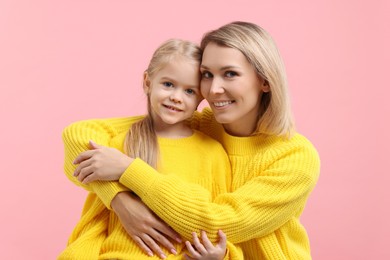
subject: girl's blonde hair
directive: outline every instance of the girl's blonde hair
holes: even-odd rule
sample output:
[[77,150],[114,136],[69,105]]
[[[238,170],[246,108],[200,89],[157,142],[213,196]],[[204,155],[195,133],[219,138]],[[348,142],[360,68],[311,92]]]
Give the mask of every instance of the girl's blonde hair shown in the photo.
[[[131,126],[126,136],[124,147],[126,154],[133,158],[140,158],[156,169],[159,149],[156,132],[155,132],[150,101],[150,96],[148,92],[147,97],[147,108],[148,114],[142,119]],[[170,39],[157,48],[152,57],[146,72],[149,78],[151,78],[175,58],[178,57],[186,58],[189,62],[193,62],[198,65],[200,64],[202,52],[198,45],[188,41],[177,39]]]
[[289,137],[294,132],[294,122],[291,110],[287,87],[287,81],[286,74],[283,62],[276,45],[270,35],[263,29],[257,25],[252,23],[236,21],[225,25],[204,35],[201,42],[201,48],[203,51],[209,43],[214,43],[221,46],[233,48],[239,50],[253,67],[258,75],[269,85],[270,91],[262,94],[260,110],[259,109],[257,127],[253,135],[262,134],[277,135]]

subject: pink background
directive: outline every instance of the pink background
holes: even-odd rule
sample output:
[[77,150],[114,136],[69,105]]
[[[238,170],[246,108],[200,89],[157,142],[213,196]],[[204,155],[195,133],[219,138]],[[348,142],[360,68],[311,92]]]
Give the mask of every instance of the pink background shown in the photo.
[[145,99],[141,89],[142,74],[154,49],[163,41],[174,36],[198,42],[204,32],[236,19],[256,22],[270,32],[277,42],[286,63],[295,115],[299,131],[308,137],[318,149],[322,160],[321,178],[310,198],[302,220],[309,233],[314,259],[390,259],[388,247],[390,190],[389,185],[389,100],[389,62],[390,10],[389,1],[341,1],[337,0],[307,1],[178,1],[105,1],[1,0],[0,5],[0,109],[1,124],[0,147],[1,172],[0,205],[0,259],[54,259],[65,246],[68,237],[79,217],[86,193],[67,180],[62,170],[63,151],[61,132],[65,126],[76,120],[139,114],[145,112]]

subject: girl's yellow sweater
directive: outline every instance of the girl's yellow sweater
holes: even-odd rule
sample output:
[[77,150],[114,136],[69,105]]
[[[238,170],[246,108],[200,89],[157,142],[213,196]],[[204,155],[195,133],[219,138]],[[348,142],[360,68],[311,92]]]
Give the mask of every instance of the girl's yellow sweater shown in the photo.
[[[108,120],[88,120],[74,123],[66,128],[63,133],[63,138],[65,145],[65,172],[72,181],[90,191],[83,210],[82,215],[69,240],[67,248],[62,252],[58,259],[144,259],[160,259],[156,256],[150,257],[145,254],[125,231],[115,213],[107,208],[112,195],[106,196],[106,191],[114,188],[118,191],[127,190],[117,182],[99,182],[88,185],[81,184],[73,175],[75,168],[73,161],[78,154],[88,148],[88,141],[93,140],[98,143],[115,148],[123,152],[123,145],[126,134],[131,124],[141,118],[139,117]],[[158,164],[159,174],[175,174],[178,180],[195,184],[207,191],[213,200],[218,194],[225,193],[230,190],[231,180],[230,164],[226,153],[221,145],[216,141],[195,130],[192,136],[178,139],[158,138],[161,159]],[[178,256],[173,255],[164,249],[167,259],[183,259],[183,254],[186,250],[184,244],[174,243]],[[241,251],[228,243],[228,253],[224,259],[243,259]],[[99,199],[99,195],[103,194],[102,198],[106,205]],[[200,231],[196,228],[191,231]]]

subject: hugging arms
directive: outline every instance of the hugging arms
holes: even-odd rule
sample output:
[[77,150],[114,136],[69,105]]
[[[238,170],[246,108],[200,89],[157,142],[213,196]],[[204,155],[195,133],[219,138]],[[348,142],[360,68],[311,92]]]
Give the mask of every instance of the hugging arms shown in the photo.
[[[90,139],[104,146],[112,146],[119,131],[128,127],[128,118],[116,118],[101,120],[87,121],[71,126],[64,132],[66,171],[67,176],[76,184],[96,193],[105,203],[109,209],[112,205],[127,232],[137,232],[129,235],[133,237],[138,237],[155,252],[159,252],[158,244],[171,248],[169,240],[163,237],[161,233],[173,239],[177,239],[177,235],[152,214],[148,217],[136,220],[130,218],[134,216],[131,203],[135,198],[123,192],[128,192],[130,188],[163,220],[171,227],[178,232],[183,239],[192,240],[192,231],[206,230],[211,242],[217,243],[218,239],[217,232],[223,229],[229,242],[238,245],[238,254],[254,243],[273,243],[273,233],[279,229],[288,230],[299,224],[298,218],[303,209],[306,200],[316,181],[316,176],[312,172],[317,166],[317,157],[312,147],[304,140],[299,137],[294,138],[294,142],[284,144],[279,140],[277,161],[273,160],[275,150],[271,149],[271,154],[264,153],[256,156],[245,154],[237,158],[229,157],[234,160],[250,160],[260,168],[242,169],[242,179],[235,180],[242,185],[232,192],[220,194],[213,198],[208,191],[197,185],[185,182],[172,175],[162,175],[139,159],[135,160],[126,171],[120,182],[115,181],[111,182],[99,181],[83,184],[73,175],[76,167],[73,163],[74,159],[82,152],[88,149]],[[213,133],[216,137],[222,134],[223,129],[214,122],[212,113],[207,109],[201,113],[197,113],[192,120],[193,126],[204,132],[212,133],[213,129],[218,129]],[[296,169],[296,164],[305,166]]]

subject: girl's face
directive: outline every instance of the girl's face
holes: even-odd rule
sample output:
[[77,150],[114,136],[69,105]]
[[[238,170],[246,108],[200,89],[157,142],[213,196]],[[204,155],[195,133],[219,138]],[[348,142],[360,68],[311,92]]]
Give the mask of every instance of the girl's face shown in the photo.
[[253,67],[239,50],[232,48],[219,46],[214,43],[209,43],[204,50],[201,67],[201,90],[202,94],[209,103],[214,113],[216,120],[223,125],[225,129],[229,134],[237,136],[247,136],[253,133],[256,127],[257,123],[261,97],[263,92],[268,92],[269,88],[265,81],[258,76]]
[[200,92],[199,85],[200,76],[199,71],[199,65],[185,58],[177,57],[151,77],[146,72],[144,78],[144,92],[150,95],[150,99],[152,111],[152,115],[156,129],[156,131],[160,131],[176,129],[179,131],[184,125],[184,120],[190,118],[202,99]]

